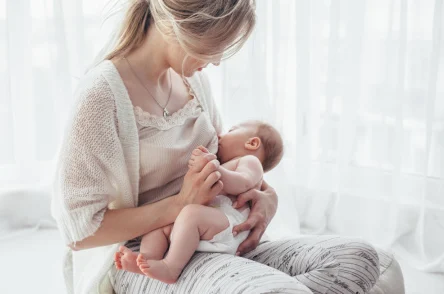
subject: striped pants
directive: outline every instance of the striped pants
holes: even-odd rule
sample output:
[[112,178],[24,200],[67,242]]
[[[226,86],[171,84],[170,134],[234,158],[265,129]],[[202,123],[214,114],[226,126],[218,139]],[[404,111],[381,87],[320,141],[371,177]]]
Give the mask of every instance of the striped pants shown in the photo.
[[[359,239],[348,239],[335,236],[304,236],[297,239],[263,242],[254,250],[242,257],[216,253],[195,253],[175,284],[169,285],[144,276],[120,270],[112,269],[109,274],[116,294],[148,294],[167,293],[171,294],[194,293],[201,294],[218,293],[222,294],[295,293],[306,293],[359,294],[368,293],[379,277],[379,260],[375,248]],[[127,246],[134,251],[139,251],[140,237],[128,242]]]

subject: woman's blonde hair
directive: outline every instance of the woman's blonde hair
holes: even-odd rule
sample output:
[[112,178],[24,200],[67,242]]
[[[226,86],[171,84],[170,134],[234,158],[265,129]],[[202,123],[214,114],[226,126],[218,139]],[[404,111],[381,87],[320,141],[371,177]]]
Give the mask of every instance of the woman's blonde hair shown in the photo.
[[111,59],[115,57],[125,55],[142,44],[150,24],[154,23],[159,31],[167,41],[178,43],[189,56],[204,60],[210,60],[223,54],[223,58],[227,58],[239,50],[248,38],[255,25],[255,0],[131,0],[118,37],[117,45],[104,59]]

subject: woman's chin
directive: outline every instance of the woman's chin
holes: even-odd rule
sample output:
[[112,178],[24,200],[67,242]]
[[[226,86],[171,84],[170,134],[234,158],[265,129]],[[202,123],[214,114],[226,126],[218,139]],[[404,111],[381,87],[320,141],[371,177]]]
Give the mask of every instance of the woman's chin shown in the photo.
[[193,76],[197,70],[189,71],[183,71],[182,73],[182,70],[176,70],[175,68],[171,67],[171,69],[180,76],[183,76],[188,78]]
[[197,71],[194,71],[190,73],[186,73],[185,71],[184,76],[188,78],[193,76],[196,72]]
[[187,77],[190,77],[194,75],[194,74],[198,72],[202,72],[203,70],[203,68],[199,68],[197,69],[196,69],[188,73],[186,72],[183,74]]

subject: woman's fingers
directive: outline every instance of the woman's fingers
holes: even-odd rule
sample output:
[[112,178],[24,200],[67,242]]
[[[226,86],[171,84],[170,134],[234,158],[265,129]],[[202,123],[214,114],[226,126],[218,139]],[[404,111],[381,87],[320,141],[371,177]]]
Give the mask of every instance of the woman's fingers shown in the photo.
[[216,172],[213,172],[205,179],[204,184],[205,188],[209,190],[210,190],[212,186],[218,182],[221,176],[221,173],[218,171],[214,171]]
[[255,227],[258,221],[256,217],[250,213],[250,215],[246,221],[238,225],[234,226],[233,230],[232,230],[234,235],[236,235],[241,232],[245,231],[250,230]]
[[219,180],[211,187],[210,194],[210,196],[213,198],[218,195],[219,195],[223,188],[223,182]]
[[256,189],[251,189],[239,195],[236,200],[234,204],[233,202],[233,207],[235,208],[239,208],[243,206],[249,201],[254,199],[256,195]]
[[[205,204],[210,203],[213,199],[215,197],[220,194],[221,191],[223,187],[223,183],[219,180],[220,178],[220,173],[218,172],[214,172],[206,180],[203,192],[204,192],[203,196],[205,200],[204,199]],[[214,182],[214,174],[216,174],[216,179]]]
[[264,231],[261,227],[257,226],[250,233],[247,239],[242,242],[238,247],[236,255],[241,256],[255,249],[259,243],[260,240],[264,232]]
[[[212,173],[217,171],[220,165],[218,160],[212,160],[205,165],[200,173],[198,178],[200,183],[204,183],[206,180]],[[216,181],[213,182],[213,183],[214,184]]]
[[199,175],[204,181],[201,187],[201,195],[205,203],[209,202],[223,189],[223,184],[220,180],[221,174],[218,170],[219,166],[219,162],[215,159],[207,164]]

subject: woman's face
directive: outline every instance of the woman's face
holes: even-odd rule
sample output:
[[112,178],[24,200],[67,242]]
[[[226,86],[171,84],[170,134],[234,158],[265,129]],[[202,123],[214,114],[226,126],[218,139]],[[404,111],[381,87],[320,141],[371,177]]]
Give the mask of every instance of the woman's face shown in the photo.
[[187,55],[185,51],[178,45],[174,44],[175,45],[170,45],[168,54],[167,59],[171,68],[177,73],[181,75],[183,74],[185,77],[189,77],[193,76],[195,72],[203,70],[207,65],[211,63],[218,66],[222,57],[222,53],[213,60],[201,60]]

